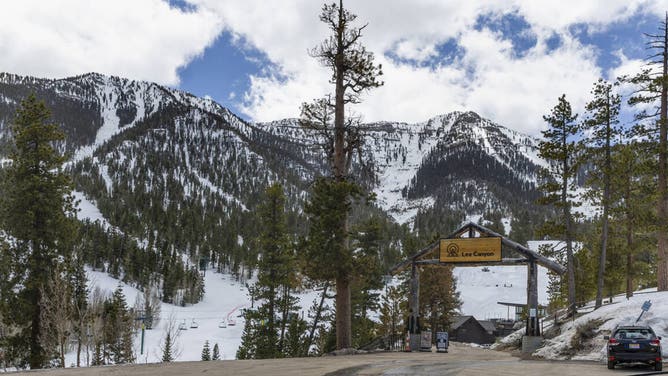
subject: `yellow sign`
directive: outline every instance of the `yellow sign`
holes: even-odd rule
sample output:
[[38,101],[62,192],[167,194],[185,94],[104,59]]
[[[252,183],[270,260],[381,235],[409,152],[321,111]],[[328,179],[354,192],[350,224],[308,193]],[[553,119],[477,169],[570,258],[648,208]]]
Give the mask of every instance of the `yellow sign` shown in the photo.
[[487,237],[483,238],[470,238],[440,239],[440,262],[450,262],[454,263],[461,262],[472,262],[489,261],[487,262],[501,261],[501,237]]

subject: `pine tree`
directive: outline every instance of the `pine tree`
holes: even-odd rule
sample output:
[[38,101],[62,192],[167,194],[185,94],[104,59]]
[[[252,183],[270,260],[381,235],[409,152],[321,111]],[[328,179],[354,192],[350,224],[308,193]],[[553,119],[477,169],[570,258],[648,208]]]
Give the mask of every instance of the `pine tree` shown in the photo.
[[[32,369],[42,368],[46,364],[49,351],[41,342],[45,330],[41,312],[44,302],[43,292],[48,289],[48,278],[52,274],[51,267],[59,254],[70,252],[62,247],[69,246],[76,231],[74,216],[74,206],[69,179],[60,169],[66,158],[56,150],[56,144],[64,140],[64,133],[54,124],[49,124],[50,113],[43,102],[38,101],[34,95],[30,95],[20,106],[12,130],[16,150],[10,155],[12,162],[8,169],[2,208],[5,220],[1,227],[17,240],[12,251],[17,262],[15,271],[17,286],[15,300],[3,317],[10,320],[8,324],[23,328],[17,335],[26,343],[28,351],[27,360]],[[2,299],[13,299],[6,296]]]
[[407,310],[407,305],[406,292],[399,286],[388,286],[383,297],[380,309],[380,332],[391,339],[401,338],[404,328],[403,323],[403,319]]
[[459,298],[459,294],[456,290],[456,281],[453,275],[451,266],[439,266],[437,267],[424,267],[420,273],[420,287],[419,294],[420,310],[421,316],[425,317],[425,321],[421,323],[424,327],[431,328],[434,339],[437,331],[447,331],[454,320],[454,316],[461,306],[461,301]]
[[129,312],[120,282],[112,297],[110,302],[106,303],[104,323],[105,341],[107,345],[107,359],[112,361],[116,364],[129,363],[134,362],[134,356],[132,348],[133,329],[133,319]]
[[[622,239],[618,243],[621,248],[619,256],[625,258],[625,285],[626,297],[630,298],[638,285],[642,270],[649,267],[654,269],[656,265],[640,264],[638,258],[643,248],[647,249],[651,247],[653,223],[656,223],[655,210],[653,200],[648,200],[656,190],[655,173],[655,160],[649,150],[654,147],[648,143],[634,141],[623,144],[618,144],[613,154],[615,171],[612,177],[612,181],[615,205],[611,208],[612,220],[611,228],[616,229],[616,235]],[[648,273],[652,280],[656,279],[654,273]]]
[[[602,304],[602,298],[606,269],[609,232],[608,224],[611,204],[611,180],[613,172],[612,153],[614,144],[621,134],[618,117],[621,104],[621,97],[613,92],[613,85],[601,79],[593,86],[592,93],[594,97],[586,106],[588,117],[585,121],[585,125],[591,133],[587,140],[589,160],[594,166],[588,185],[592,188],[591,192],[597,202],[603,209],[601,220],[602,226],[597,278],[597,284],[595,308],[599,308]],[[602,187],[602,194],[598,193]]]
[[[341,320],[350,322],[351,316],[350,287],[353,277],[352,273],[355,263],[355,258],[348,246],[348,229],[340,225],[347,216],[352,205],[350,198],[357,198],[361,196],[361,191],[358,185],[346,181],[338,182],[332,179],[320,178],[313,185],[311,197],[304,210],[309,218],[309,235],[304,246],[305,266],[305,273],[312,279],[318,281],[335,281],[337,288],[337,297],[339,297],[340,289],[344,287],[345,302],[336,301],[336,318],[337,322]],[[350,347],[352,338],[346,338],[344,343],[339,337],[340,329],[337,333],[337,348],[343,343]]]
[[256,310],[246,310],[244,327],[241,338],[241,343],[236,353],[236,359],[254,359],[256,355],[257,343],[257,338],[259,335],[259,331],[262,330],[263,322],[257,318]]
[[211,356],[211,352],[208,339],[206,340],[204,344],[201,356],[201,360],[204,361],[208,361],[212,360]]
[[[562,277],[556,273],[548,269],[548,282],[547,286],[548,304],[549,311],[554,311],[566,304],[568,293],[565,288],[565,286],[562,282]],[[565,260],[563,249],[559,248],[555,248],[555,244],[544,244],[539,246],[538,252],[542,255],[551,259],[563,265]]]
[[511,239],[521,244],[526,246],[528,240],[531,240],[533,237],[533,228],[534,224],[531,220],[529,213],[526,209],[522,209],[515,212],[510,224],[511,230],[509,236]]
[[285,340],[285,344],[282,349],[284,357],[297,357],[301,356],[304,341],[304,337],[307,327],[307,323],[297,315],[291,315]]
[[559,99],[557,105],[552,109],[550,114],[543,117],[550,127],[542,132],[544,139],[539,146],[539,155],[550,163],[548,169],[543,171],[545,182],[539,187],[543,192],[543,197],[538,201],[545,205],[553,205],[561,210],[560,216],[557,222],[552,224],[548,232],[557,237],[562,236],[566,244],[566,253],[568,288],[568,309],[570,314],[574,314],[576,308],[575,283],[575,270],[573,244],[574,238],[575,240],[572,207],[577,206],[572,193],[579,163],[576,137],[580,130],[576,122],[577,114],[573,114],[570,103],[566,99],[564,94]]
[[629,100],[629,105],[638,105],[641,109],[636,115],[637,124],[633,128],[637,135],[647,137],[655,144],[651,154],[657,156],[657,183],[656,192],[658,201],[656,205],[657,219],[656,231],[657,245],[657,261],[656,265],[657,287],[658,291],[668,291],[668,13],[665,18],[660,24],[658,34],[644,34],[648,37],[647,49],[653,53],[649,58],[649,65],[638,74],[633,77],[625,77],[624,81],[637,86],[633,96]]
[[283,353],[282,349],[289,313],[296,308],[297,300],[291,293],[296,279],[296,271],[295,256],[287,236],[285,214],[285,198],[282,186],[275,184],[266,189],[264,200],[258,209],[261,226],[261,230],[257,242],[261,255],[258,265],[258,280],[250,289],[251,297],[256,301],[260,302],[256,310],[247,310],[246,324],[242,338],[242,345],[238,351],[237,357],[241,359],[254,358],[260,359],[282,357]]
[[379,221],[375,218],[371,218],[355,227],[352,232],[352,247],[356,250],[353,259],[353,275],[355,276],[351,282],[351,302],[353,337],[352,343],[354,347],[359,347],[371,341],[376,335],[376,324],[368,318],[368,313],[377,311],[379,307],[379,292],[382,287],[382,272],[380,254],[381,229]]
[[102,343],[100,342],[96,342],[95,345],[93,354],[93,358],[90,365],[94,366],[105,365],[104,358],[102,347]]
[[173,341],[170,330],[166,334],[166,336],[162,345],[162,362],[172,362],[174,359],[172,352]]
[[220,352],[218,343],[215,343],[213,348],[213,352],[211,360],[220,360]]
[[[351,117],[346,117],[345,105],[360,102],[361,93],[384,84],[377,79],[382,74],[381,67],[374,64],[373,54],[365,49],[360,40],[364,26],[358,27],[354,26],[356,15],[344,9],[342,0],[337,4],[324,5],[319,19],[328,26],[332,33],[323,43],[310,51],[311,56],[317,59],[332,72],[331,82],[334,86],[334,95],[302,106],[302,124],[306,127],[317,131],[318,135],[326,138],[323,145],[331,170],[333,180],[338,184],[345,184],[349,178],[349,173],[353,157],[358,150],[363,140],[359,127],[354,126],[360,121]],[[350,283],[352,278],[350,269],[346,269],[346,265],[337,265],[338,272],[335,278],[336,288],[337,348],[341,349],[350,347],[352,338],[351,323]],[[338,202],[340,216],[332,231],[332,236],[338,238],[339,244],[335,247],[346,253],[351,253],[348,242],[348,218],[349,210],[340,210],[349,207],[351,196],[342,196]]]

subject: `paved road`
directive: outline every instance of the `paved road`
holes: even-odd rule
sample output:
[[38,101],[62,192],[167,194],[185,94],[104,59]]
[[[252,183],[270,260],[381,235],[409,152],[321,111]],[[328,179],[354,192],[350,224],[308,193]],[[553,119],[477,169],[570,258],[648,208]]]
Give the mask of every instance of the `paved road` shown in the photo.
[[268,360],[237,360],[209,362],[179,362],[167,364],[132,365],[73,369],[45,370],[17,373],[10,375],[45,376],[185,376],[191,375],[222,376],[226,375],[237,376],[309,375],[349,376],[358,375],[364,376],[379,375],[441,375],[474,376],[542,376],[617,375],[622,376],[648,373],[653,370],[646,368],[628,368],[609,371],[603,363],[591,362],[558,362],[521,360],[507,353],[468,347],[460,345],[453,345],[448,354],[440,353],[380,353],[360,355]]

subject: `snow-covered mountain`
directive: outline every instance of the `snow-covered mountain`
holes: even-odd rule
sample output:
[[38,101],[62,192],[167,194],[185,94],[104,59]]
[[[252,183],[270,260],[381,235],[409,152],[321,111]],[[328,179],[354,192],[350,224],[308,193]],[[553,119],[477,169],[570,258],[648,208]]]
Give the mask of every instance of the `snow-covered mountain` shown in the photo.
[[[365,148],[377,175],[377,180],[373,186],[380,206],[400,223],[411,223],[420,211],[432,209],[435,205],[463,211],[468,214],[481,213],[491,210],[500,210],[510,215],[514,205],[531,205],[537,196],[536,188],[538,168],[546,164],[538,156],[538,139],[519,133],[483,118],[473,112],[452,112],[415,124],[380,122],[361,125],[366,131]],[[298,142],[309,139],[307,132],[300,128],[297,119],[287,119],[258,125],[264,130]]]
[[[219,317],[197,313],[221,304],[210,299],[225,284],[218,280],[223,274],[206,274],[203,300],[184,301],[184,291],[194,290],[200,261],[209,260],[209,266],[238,278],[243,275],[245,262],[257,257],[251,239],[256,236],[257,220],[253,215],[267,186],[278,181],[286,191],[289,229],[297,234],[304,233],[302,208],[313,179],[328,172],[318,141],[293,118],[257,124],[247,122],[213,101],[152,83],[94,74],[56,80],[31,78],[0,72],[0,160],[9,153],[9,126],[22,99],[32,92],[52,110],[52,118],[65,132],[68,140],[60,147],[72,156],[67,168],[72,172],[77,196],[86,218],[99,224],[84,227],[92,250],[102,240],[113,250],[106,256],[95,253],[88,262],[94,269],[89,272],[104,281],[100,269],[126,281],[126,292],[131,295],[132,286],[145,287],[155,275],[162,275],[163,281],[180,278],[163,311],[187,304],[178,320],[207,319],[203,325],[215,332]],[[363,182],[377,194],[377,212],[387,214],[389,228],[383,249],[397,248],[402,230],[388,218],[421,231],[448,233],[465,218],[503,217],[505,227],[509,225],[508,218],[522,218],[527,223],[542,211],[534,205],[538,168],[544,163],[537,157],[537,140],[485,119],[473,112],[452,112],[418,123],[379,122],[361,125],[366,130],[364,152],[374,176],[365,176]],[[520,270],[498,269],[485,273],[469,268],[456,269],[465,314],[480,312],[484,318],[504,316],[505,308],[496,305],[494,297],[516,302],[524,297],[526,276]],[[188,343],[199,346],[184,359],[197,359],[205,338],[188,332]],[[235,298],[224,303],[223,311],[246,303],[247,298],[236,289]],[[136,260],[149,261],[150,270],[135,270]],[[132,253],[129,240],[146,250],[146,254]],[[100,235],[95,226],[121,235]],[[227,357],[236,350],[223,349]]]
[[[278,182],[284,187],[291,231],[300,234],[304,232],[302,210],[310,185],[316,177],[328,173],[318,138],[300,126],[297,118],[257,124],[247,122],[213,101],[157,84],[92,73],[64,79],[42,79],[0,73],[0,158],[8,154],[9,126],[22,99],[32,92],[51,109],[53,121],[60,125],[68,137],[61,148],[72,155],[68,167],[72,173],[78,197],[99,211],[104,218],[104,227],[116,229],[123,236],[107,235],[106,240],[93,229],[87,228],[86,233],[99,235],[97,240],[119,245],[111,254],[88,260],[95,267],[109,270],[141,285],[149,283],[141,270],[130,272],[132,264],[124,265],[136,256],[123,245],[128,237],[155,253],[152,272],[163,273],[180,268],[187,275],[201,259],[208,260],[220,270],[243,274],[243,265],[258,252],[245,240],[256,237],[257,218],[252,215],[268,185]],[[364,175],[361,182],[377,193],[376,212],[386,213],[388,226],[382,248],[398,252],[401,234],[397,224],[407,224],[423,234],[449,233],[466,218],[480,218],[530,230],[530,223],[539,223],[544,210],[535,205],[537,172],[542,162],[537,155],[537,140],[483,118],[473,112],[452,112],[415,124],[380,122],[361,125],[365,130],[364,151],[366,167],[374,173]],[[513,225],[510,220],[523,220],[523,225]],[[353,162],[353,170],[359,173],[361,166]],[[389,255],[386,262],[390,266],[394,261]],[[188,283],[183,282],[180,288],[187,289]]]
[[[119,181],[138,173],[138,164],[146,164],[150,148],[177,156],[176,166],[170,166],[169,171],[150,171],[149,178],[172,171],[188,198],[195,192],[207,191],[224,201],[246,208],[252,208],[260,186],[269,182],[286,180],[294,198],[303,197],[303,186],[325,171],[325,165],[311,135],[299,126],[295,118],[259,124],[247,123],[215,102],[156,84],[91,73],[80,76],[56,80],[32,78],[3,73],[0,77],[0,153],[4,153],[9,124],[21,99],[32,92],[45,101],[68,136],[65,148],[73,154],[72,162],[89,167],[76,169],[80,175],[94,175],[105,182],[108,195]],[[537,168],[544,163],[537,157],[537,140],[497,124],[472,112],[452,112],[415,124],[381,122],[362,125],[367,130],[365,148],[377,175],[373,188],[378,197],[378,205],[400,223],[412,223],[420,212],[456,210],[469,214],[499,211],[509,218],[516,207],[531,205],[536,195]],[[230,171],[253,175],[251,194]],[[87,195],[97,200],[101,194],[82,187]],[[133,181],[127,188],[133,190],[137,188]],[[239,171],[250,165],[251,171]]]

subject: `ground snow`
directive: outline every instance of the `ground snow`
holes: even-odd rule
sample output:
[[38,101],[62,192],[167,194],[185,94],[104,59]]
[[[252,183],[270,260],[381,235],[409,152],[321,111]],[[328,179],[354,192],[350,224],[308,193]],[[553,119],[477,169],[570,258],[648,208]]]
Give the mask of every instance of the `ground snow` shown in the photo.
[[[463,303],[461,309],[461,314],[474,316],[479,320],[495,318],[514,319],[515,315],[514,309],[497,303],[502,302],[526,304],[527,298],[527,266],[488,266],[488,272],[482,271],[483,267],[456,267],[453,273],[457,280],[457,290]],[[547,269],[539,266],[538,281],[538,292],[539,304],[547,304]]]
[[[544,346],[536,351],[534,355],[550,359],[567,359],[604,361],[606,354],[606,342],[602,336],[607,335],[618,325],[633,325],[640,315],[643,302],[650,300],[652,305],[649,311],[644,314],[637,324],[651,326],[658,336],[668,339],[668,292],[651,292],[637,293],[628,300],[622,296],[615,297],[612,304],[607,304],[596,310],[564,324],[561,329],[561,334],[554,338],[545,340]],[[587,349],[572,356],[567,356],[566,351],[570,345],[571,340],[576,333],[577,327],[584,325],[592,320],[600,320],[604,322],[598,329],[597,335],[593,339],[586,347]],[[668,357],[668,345],[664,343],[662,347],[662,357]],[[583,310],[591,310],[592,306],[583,308]]]
[[[160,320],[151,330],[146,330],[143,355],[141,353],[141,330],[135,334],[134,349],[138,363],[153,363],[161,361],[162,353],[160,346],[165,334],[165,329],[169,321],[173,321],[177,327],[181,323],[185,322],[189,329],[180,331],[175,345],[179,354],[175,361],[201,361],[201,354],[204,343],[208,339],[211,351],[217,342],[223,359],[235,359],[237,350],[240,344],[244,325],[244,318],[239,316],[242,309],[251,307],[252,303],[247,293],[246,287],[235,280],[231,275],[218,273],[207,269],[205,277],[205,295],[201,302],[183,307],[162,302]],[[110,295],[119,285],[119,281],[102,272],[87,270],[90,290],[97,288]],[[128,305],[132,307],[135,303],[140,291],[124,283],[120,283]],[[311,291],[298,296],[304,309],[299,314],[305,315],[312,302],[320,296],[318,292]],[[76,363],[76,352],[70,351],[66,356],[66,366],[70,366]],[[227,318],[236,320],[236,325],[219,328],[219,323]],[[189,328],[193,320],[200,326],[195,329]],[[82,353],[82,363],[86,363],[86,356]]]
[[111,227],[107,221],[99,210],[94,203],[87,198],[84,193],[77,191],[71,191],[76,201],[79,201],[77,206],[78,210],[76,215],[78,220],[83,220],[87,219],[92,222],[99,221],[105,229]]

